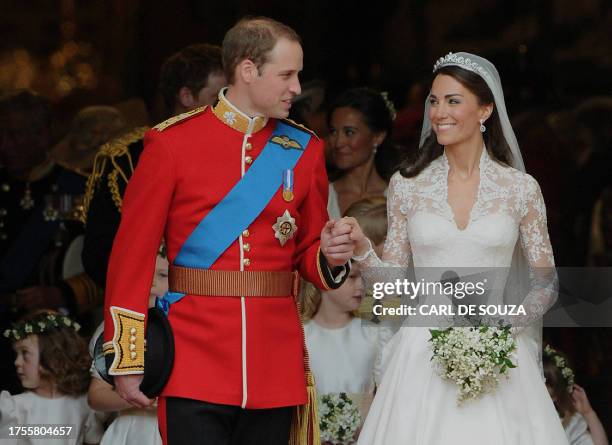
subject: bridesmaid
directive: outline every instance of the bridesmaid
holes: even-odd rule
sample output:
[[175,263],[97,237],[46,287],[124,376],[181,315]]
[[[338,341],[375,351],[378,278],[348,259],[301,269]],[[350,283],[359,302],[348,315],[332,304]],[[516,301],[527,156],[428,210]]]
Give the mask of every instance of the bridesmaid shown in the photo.
[[332,104],[328,116],[329,133],[328,140],[332,160],[336,167],[341,170],[341,177],[330,184],[328,210],[331,218],[337,219],[341,217],[351,204],[362,199],[386,194],[388,179],[384,179],[383,164],[392,151],[390,139],[395,112],[391,103],[381,93],[369,88],[355,88],[346,91]]

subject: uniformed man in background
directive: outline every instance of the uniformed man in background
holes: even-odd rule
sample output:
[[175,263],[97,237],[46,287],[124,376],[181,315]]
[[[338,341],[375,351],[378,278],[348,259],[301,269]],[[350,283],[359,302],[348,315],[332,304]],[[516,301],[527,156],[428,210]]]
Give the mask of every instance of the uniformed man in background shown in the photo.
[[[144,134],[149,127],[138,127],[103,146],[99,151],[93,173],[89,178],[85,202],[86,229],[82,256],[84,268],[100,287],[104,287],[112,244],[120,223],[123,195],[144,148]],[[222,69],[221,48],[211,44],[195,44],[186,47],[168,58],[162,66],[158,88],[163,100],[165,119],[205,105],[212,105],[220,89],[226,85],[226,79]]]

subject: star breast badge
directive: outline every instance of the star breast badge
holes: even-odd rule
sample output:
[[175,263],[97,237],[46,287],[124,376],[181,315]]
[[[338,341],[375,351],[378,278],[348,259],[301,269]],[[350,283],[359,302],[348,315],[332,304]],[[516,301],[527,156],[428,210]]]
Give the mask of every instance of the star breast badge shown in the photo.
[[295,223],[295,219],[291,216],[288,210],[285,210],[284,214],[280,217],[278,217],[276,223],[272,226],[274,230],[275,234],[275,238],[279,239],[281,246],[284,246],[288,240],[292,238],[295,234],[297,230],[297,227]]

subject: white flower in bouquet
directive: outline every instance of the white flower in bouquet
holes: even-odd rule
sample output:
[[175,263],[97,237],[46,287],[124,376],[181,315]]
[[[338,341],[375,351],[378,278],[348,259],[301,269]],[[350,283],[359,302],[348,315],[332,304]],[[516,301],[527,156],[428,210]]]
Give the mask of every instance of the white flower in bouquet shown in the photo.
[[321,441],[331,443],[335,445],[347,445],[353,443],[355,434],[361,424],[361,417],[358,408],[346,393],[332,393],[319,396],[318,405],[318,409],[320,424]]
[[442,330],[430,330],[431,334],[430,340],[433,353],[432,360],[440,376],[454,382],[458,388],[458,404],[470,399],[474,399],[497,388],[501,374],[507,376],[508,369],[516,367],[512,360],[512,354],[516,347],[516,343],[510,332],[510,327],[494,327],[483,326],[464,328],[450,328]]

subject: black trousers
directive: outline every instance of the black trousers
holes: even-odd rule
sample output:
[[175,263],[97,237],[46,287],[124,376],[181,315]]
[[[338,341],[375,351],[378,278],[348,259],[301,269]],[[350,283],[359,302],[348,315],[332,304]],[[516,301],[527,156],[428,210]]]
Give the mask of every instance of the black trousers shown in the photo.
[[215,404],[191,399],[168,397],[159,398],[158,415],[159,425],[164,445],[287,445],[293,411],[294,407],[288,407],[265,409],[244,409],[234,406]]

